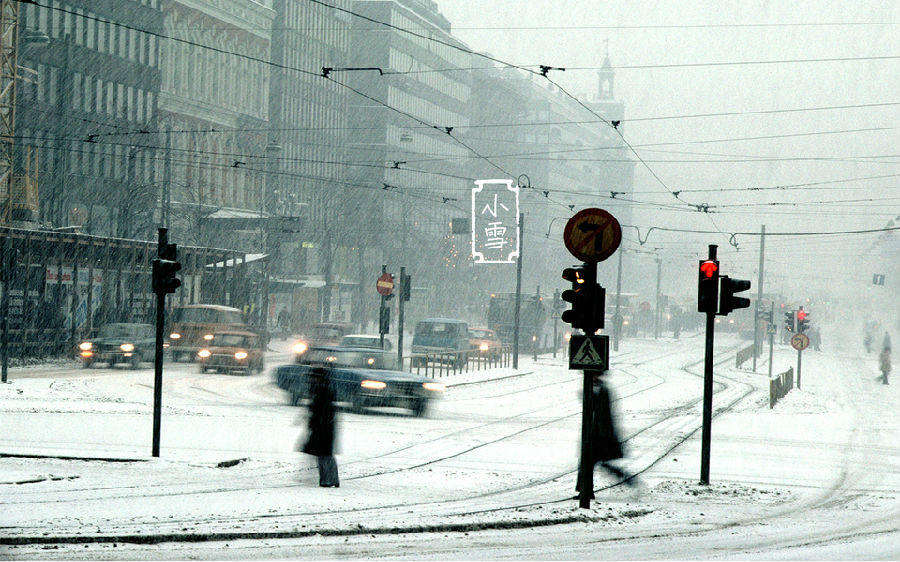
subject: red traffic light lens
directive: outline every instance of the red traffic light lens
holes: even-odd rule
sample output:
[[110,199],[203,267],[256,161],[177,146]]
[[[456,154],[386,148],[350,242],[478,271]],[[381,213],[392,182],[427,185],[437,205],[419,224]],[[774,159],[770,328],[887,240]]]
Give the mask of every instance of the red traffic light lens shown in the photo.
[[716,273],[718,269],[718,265],[713,261],[703,261],[700,266],[700,270],[706,278],[712,278]]

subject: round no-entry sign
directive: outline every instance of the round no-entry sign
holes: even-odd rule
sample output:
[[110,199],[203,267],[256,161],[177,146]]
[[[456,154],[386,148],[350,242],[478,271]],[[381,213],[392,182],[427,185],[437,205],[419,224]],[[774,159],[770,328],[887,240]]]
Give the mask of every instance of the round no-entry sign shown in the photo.
[[567,223],[563,234],[565,246],[573,256],[585,262],[597,262],[605,260],[611,256],[619,246],[622,238],[621,226],[615,217],[606,211],[598,208],[587,208],[576,213]]
[[378,279],[376,284],[376,288],[379,294],[384,296],[388,296],[392,293],[394,286],[394,282],[392,274],[388,273],[383,273]]

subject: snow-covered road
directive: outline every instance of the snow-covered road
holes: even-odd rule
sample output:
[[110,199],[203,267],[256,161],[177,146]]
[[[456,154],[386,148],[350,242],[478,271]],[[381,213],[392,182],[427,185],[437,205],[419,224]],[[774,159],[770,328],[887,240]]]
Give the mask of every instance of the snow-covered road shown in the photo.
[[[448,377],[450,389],[423,420],[389,408],[365,414],[339,413],[340,489],[319,489],[311,462],[293,449],[304,428],[305,410],[289,406],[268,373],[257,376],[201,375],[187,365],[166,366],[160,458],[151,458],[153,369],[61,372],[50,367],[12,371],[11,384],[0,387],[0,530],[0,551],[4,558],[178,559],[189,558],[385,558],[444,559],[852,558],[897,559],[900,553],[900,391],[876,381],[875,359],[852,348],[803,353],[803,385],[769,409],[767,363],[760,363],[757,374],[734,367],[734,351],[747,344],[724,334],[718,336],[710,485],[699,486],[703,340],[698,334],[677,340],[626,340],[614,357],[610,381],[628,457],[621,466],[640,475],[641,486],[635,490],[599,470],[594,477],[598,495],[590,510],[579,509],[573,497],[580,427],[580,373],[567,370],[563,358],[521,358],[519,370],[497,369]],[[776,344],[775,373],[796,365],[796,351]]]

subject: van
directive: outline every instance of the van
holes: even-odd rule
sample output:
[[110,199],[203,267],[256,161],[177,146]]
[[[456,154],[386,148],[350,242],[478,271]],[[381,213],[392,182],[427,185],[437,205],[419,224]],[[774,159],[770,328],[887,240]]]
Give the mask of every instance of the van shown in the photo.
[[458,367],[467,363],[470,346],[468,325],[466,321],[442,318],[431,318],[419,321],[416,326],[411,348],[413,366],[423,365],[428,359],[427,357],[415,357],[416,355],[437,354],[454,354],[448,358]]
[[229,330],[250,331],[239,309],[221,305],[207,304],[194,304],[175,307],[173,311],[167,341],[168,348],[175,361],[184,360],[193,361],[199,350],[208,346],[215,333]]

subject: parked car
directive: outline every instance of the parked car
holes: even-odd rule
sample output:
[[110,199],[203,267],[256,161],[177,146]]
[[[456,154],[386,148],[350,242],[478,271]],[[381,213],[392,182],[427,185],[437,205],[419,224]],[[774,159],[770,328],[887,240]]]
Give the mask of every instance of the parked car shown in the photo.
[[293,349],[295,354],[302,354],[309,348],[315,346],[333,346],[338,345],[344,336],[353,332],[354,326],[348,323],[330,322],[313,324],[304,335],[294,342]]
[[111,323],[101,327],[97,337],[80,343],[79,349],[84,368],[90,367],[96,363],[108,362],[111,367],[118,363],[127,363],[133,368],[138,368],[143,360],[152,361],[155,353],[155,330],[153,325],[140,323]]
[[214,370],[218,372],[236,372],[248,374],[252,371],[262,372],[264,368],[264,348],[261,344],[261,338],[252,332],[240,331],[216,331],[209,341],[209,345],[198,351],[197,360],[200,366],[200,371]]
[[328,366],[328,382],[334,393],[337,401],[349,403],[355,410],[362,411],[371,407],[400,407],[410,409],[415,416],[423,416],[427,410],[430,400],[441,395],[446,385],[427,377],[397,370],[397,358],[395,353],[373,348],[328,346],[309,348],[305,353],[298,355],[295,364],[279,365],[275,371],[276,385],[289,393],[291,405],[299,405],[309,397],[308,374],[313,367]]
[[469,342],[471,349],[477,352],[480,357],[485,357],[494,360],[499,360],[502,350],[502,343],[494,331],[486,328],[469,328]]
[[391,341],[387,338],[384,338],[384,346],[382,348],[380,335],[351,334],[349,335],[345,335],[339,342],[339,347],[361,347],[368,348],[383,349],[388,351],[392,349]]
[[411,348],[412,356],[411,360],[412,366],[424,365],[428,360],[446,360],[458,367],[467,363],[470,346],[468,325],[465,321],[445,318],[431,318],[419,321],[416,326]]

